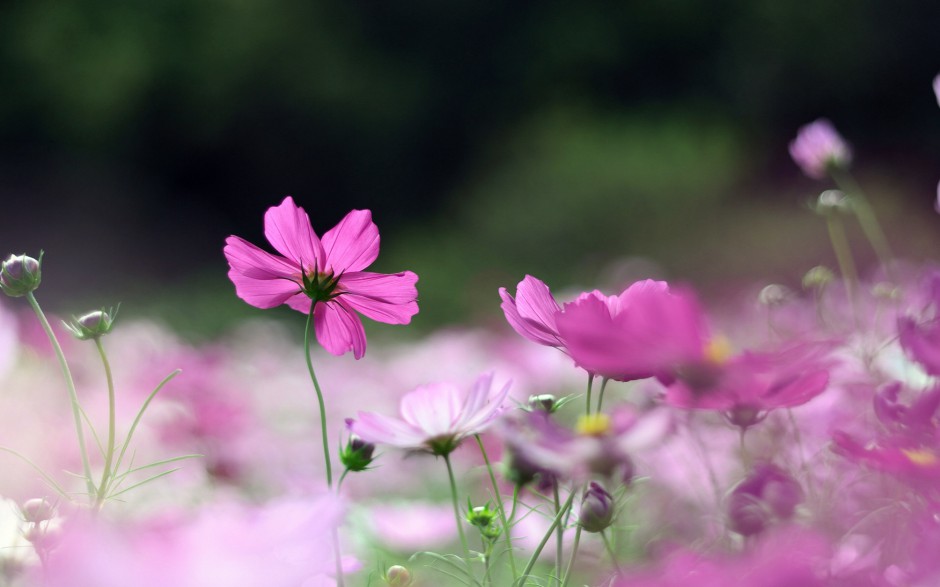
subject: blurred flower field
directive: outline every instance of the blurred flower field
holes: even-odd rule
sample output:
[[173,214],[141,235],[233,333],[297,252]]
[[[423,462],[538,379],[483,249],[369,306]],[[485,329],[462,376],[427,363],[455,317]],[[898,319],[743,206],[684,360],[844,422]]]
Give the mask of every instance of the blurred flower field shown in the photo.
[[396,274],[369,271],[384,245],[369,210],[352,210],[333,228],[318,236],[302,198],[286,197],[260,217],[268,243],[258,245],[233,234],[224,245],[234,296],[263,311],[286,305],[305,336],[260,312],[212,342],[192,343],[164,325],[104,307],[70,318],[44,314],[43,255],[13,254],[2,265],[0,319],[0,458],[6,473],[0,482],[0,584],[19,587],[218,586],[582,586],[627,587],[687,585],[927,587],[940,581],[935,551],[940,541],[940,384],[940,267],[899,259],[861,185],[852,177],[852,149],[830,122],[821,119],[801,128],[789,148],[794,161],[821,191],[803,220],[824,227],[835,263],[806,266],[800,284],[754,283],[708,301],[682,280],[626,279],[612,270],[596,280],[611,288],[564,291],[526,270],[479,303],[490,314],[478,324],[448,327],[396,342],[368,338],[362,318],[404,328],[423,310],[422,278],[405,264]]

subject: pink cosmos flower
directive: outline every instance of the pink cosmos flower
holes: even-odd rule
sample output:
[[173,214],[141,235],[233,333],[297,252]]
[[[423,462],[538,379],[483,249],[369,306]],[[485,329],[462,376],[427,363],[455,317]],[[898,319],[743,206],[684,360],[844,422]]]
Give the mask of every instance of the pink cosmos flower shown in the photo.
[[821,343],[805,343],[771,352],[744,352],[721,363],[711,365],[712,373],[705,369],[690,369],[667,389],[665,400],[668,404],[685,408],[720,410],[732,424],[746,428],[759,422],[773,409],[803,405],[827,389],[831,362],[827,357],[832,345]]
[[554,320],[568,352],[577,365],[592,373],[620,381],[636,380],[655,376],[668,381],[676,369],[686,364],[698,362],[702,359],[708,336],[704,316],[694,296],[686,292],[671,290],[667,282],[644,280],[631,285],[618,296],[606,296],[598,291],[583,294],[573,302],[566,304]]
[[404,396],[400,404],[401,420],[370,412],[359,412],[358,418],[352,425],[352,431],[367,442],[386,444],[405,449],[428,452],[440,456],[446,456],[456,448],[462,440],[486,429],[498,415],[509,391],[509,382],[496,392],[492,390],[493,374],[489,373],[478,378],[465,398],[455,386],[448,383],[439,383],[422,386]]
[[622,381],[626,381],[657,376],[669,379],[671,370],[685,363],[701,359],[707,336],[704,317],[694,296],[683,291],[672,291],[666,282],[647,280],[634,283],[618,296],[607,296],[597,290],[581,294],[575,301],[560,307],[545,284],[528,274],[518,285],[515,299],[503,287],[498,290],[503,301],[501,306],[510,325],[521,335],[537,343],[558,348],[572,357],[577,365],[590,373]]
[[796,138],[789,144],[789,150],[792,158],[806,175],[815,179],[820,179],[826,176],[828,167],[846,167],[851,161],[852,156],[851,149],[827,119],[819,119],[800,128]]
[[227,237],[224,252],[230,266],[229,277],[236,286],[237,295],[251,305],[265,309],[285,304],[298,311],[308,314],[313,307],[316,338],[329,353],[340,355],[352,350],[357,360],[365,354],[366,342],[363,326],[356,312],[377,321],[392,324],[407,324],[418,311],[416,287],[417,275],[409,271],[392,274],[381,274],[363,271],[376,259],[379,249],[379,234],[368,210],[353,210],[320,239],[313,230],[307,214],[288,195],[280,205],[269,209],[265,215],[265,237],[281,255],[272,255],[236,236]]
[[940,273],[934,272],[927,278],[926,291],[928,298],[928,307],[924,314],[924,319],[920,320],[912,316],[904,316],[898,319],[898,332],[900,345],[910,357],[922,365],[928,374],[935,376],[940,375],[940,315]]

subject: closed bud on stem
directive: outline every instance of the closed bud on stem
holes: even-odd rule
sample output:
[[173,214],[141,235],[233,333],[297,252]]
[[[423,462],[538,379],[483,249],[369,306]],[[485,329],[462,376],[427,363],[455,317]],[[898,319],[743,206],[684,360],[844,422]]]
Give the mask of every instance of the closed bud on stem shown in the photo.
[[797,507],[803,500],[804,495],[801,487],[795,479],[783,470],[771,464],[762,464],[755,467],[749,476],[736,486],[729,497],[728,506],[729,525],[732,530],[745,536],[749,536],[760,533],[774,520],[790,520],[794,515]]
[[478,528],[483,538],[493,542],[501,535],[501,529],[496,521],[498,512],[490,508],[490,504],[488,503],[482,506],[473,507],[468,499],[468,511],[466,519],[471,525]]
[[815,205],[815,211],[822,216],[827,216],[838,213],[851,213],[853,209],[851,198],[841,191],[832,189],[834,190],[827,190],[821,193]]
[[70,322],[64,322],[65,327],[77,338],[81,340],[97,339],[111,331],[117,314],[117,309],[111,309],[107,310],[103,308],[85,314],[80,317],[75,318]]
[[812,268],[805,274],[802,280],[802,287],[807,290],[812,289],[823,289],[835,279],[835,274],[829,268],[820,265]]
[[384,580],[389,587],[409,587],[413,582],[413,577],[410,572],[406,567],[399,565],[393,565],[385,572]]
[[785,302],[791,295],[790,290],[784,286],[776,284],[771,284],[764,287],[760,292],[758,296],[758,300],[761,305],[770,307],[779,305]]
[[533,410],[540,409],[549,413],[553,413],[556,402],[556,397],[551,394],[541,394],[539,395],[531,395],[528,400],[529,407]]
[[[348,471],[359,472],[366,470],[374,459],[375,445],[366,441],[351,432],[346,445],[338,451],[341,462]],[[352,418],[346,420],[347,429],[351,429],[353,422]]]
[[613,521],[615,505],[612,495],[596,482],[591,482],[584,494],[579,515],[579,523],[584,531],[595,533],[600,532],[609,527]]
[[10,297],[21,297],[38,288],[41,281],[41,269],[42,251],[38,260],[26,255],[10,255],[2,264],[0,268],[0,289]]
[[55,508],[48,500],[41,498],[36,498],[25,501],[20,508],[26,521],[32,523],[37,524],[52,519],[55,515]]

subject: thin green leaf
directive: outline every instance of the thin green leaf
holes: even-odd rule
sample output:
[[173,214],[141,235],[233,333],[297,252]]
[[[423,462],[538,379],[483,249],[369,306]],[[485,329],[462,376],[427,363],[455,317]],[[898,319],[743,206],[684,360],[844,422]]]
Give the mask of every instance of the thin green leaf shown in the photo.
[[175,457],[162,460],[128,470],[121,474],[115,476],[115,479],[121,479],[133,473],[141,471],[146,469],[171,463],[187,459],[205,457],[201,454],[189,454]]
[[129,430],[113,469],[118,470],[138,425],[144,413],[153,399],[165,385],[182,371],[177,369],[164,378],[148,396],[138,412]]
[[0,445],[0,449],[19,458],[29,465],[40,474],[49,485],[61,496],[66,500],[71,501],[71,497],[55,482],[55,480],[44,471],[36,464],[20,453],[12,449]]
[[81,406],[82,405],[77,405],[78,409],[81,416],[83,418],[91,433],[102,457],[106,459],[105,450],[95,429],[90,419],[87,414]]
[[108,499],[116,497],[141,486],[155,480],[168,475],[181,469],[179,468],[175,468],[170,470],[162,472],[156,475],[150,477],[132,485],[116,493],[109,495]]

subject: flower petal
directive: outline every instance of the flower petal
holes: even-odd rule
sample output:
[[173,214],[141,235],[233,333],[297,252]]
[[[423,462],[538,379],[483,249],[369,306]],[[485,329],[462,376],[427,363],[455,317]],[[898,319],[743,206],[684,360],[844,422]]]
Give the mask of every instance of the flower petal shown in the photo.
[[446,434],[454,433],[454,424],[460,414],[461,404],[458,391],[453,385],[445,383],[437,383],[419,387],[402,398],[400,405],[400,411],[405,422],[421,430],[430,438]]
[[282,304],[300,291],[300,285],[294,280],[293,275],[297,271],[287,260],[266,252],[236,236],[230,236],[226,241],[224,253],[230,265],[229,278],[235,285],[237,295],[252,306],[265,309],[275,307]]
[[359,359],[365,354],[366,342],[365,334],[360,318],[341,302],[343,301],[336,300],[317,304],[314,311],[314,321],[317,339],[324,348],[333,355],[339,356],[351,350],[354,354],[355,359]]
[[419,277],[412,272],[406,271],[401,273],[391,274],[382,274],[367,272],[344,273],[339,282],[339,287],[342,291],[341,298],[349,307],[376,321],[391,324],[408,324],[413,316],[418,312],[416,283]]
[[312,228],[308,215],[302,208],[296,206],[291,196],[287,196],[279,206],[269,208],[265,214],[264,223],[265,236],[274,248],[283,255],[302,266],[305,271],[315,268],[324,270],[324,263],[326,259],[321,242]]
[[378,229],[372,221],[371,212],[367,210],[352,210],[333,228],[324,234],[322,243],[326,254],[326,259],[335,274],[339,274],[349,271],[360,271],[370,265],[378,256],[380,239]]
[[555,322],[555,315],[560,309],[546,284],[528,274],[518,285],[516,298],[510,295],[505,288],[499,288],[499,294],[503,302],[501,306],[507,320],[512,328],[522,336],[540,344],[557,347],[561,346]]
[[424,434],[398,419],[391,418],[377,413],[365,412],[360,411],[357,418],[352,425],[351,431],[367,442],[385,444],[402,448],[420,448],[426,439]]

